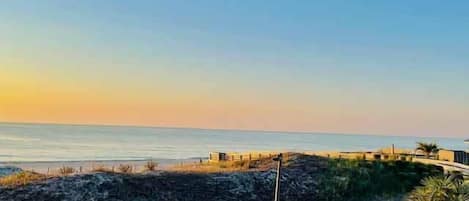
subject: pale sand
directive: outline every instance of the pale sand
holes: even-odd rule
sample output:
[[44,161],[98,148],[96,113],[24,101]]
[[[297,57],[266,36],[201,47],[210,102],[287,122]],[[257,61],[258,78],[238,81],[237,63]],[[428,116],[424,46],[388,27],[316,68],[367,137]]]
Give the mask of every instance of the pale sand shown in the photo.
[[[144,166],[148,160],[103,160],[101,161],[73,161],[33,162],[0,162],[0,167],[5,166],[11,166],[18,167],[24,170],[34,171],[40,173],[47,174],[45,173],[54,174],[58,173],[59,168],[66,166],[67,167],[73,167],[78,173],[81,168],[83,173],[90,172],[94,167],[103,166],[106,168],[110,169],[114,168],[117,172],[120,164],[128,164],[132,166],[136,172],[144,171]],[[163,170],[176,165],[195,163],[199,163],[201,159],[153,159],[151,160],[159,164],[158,165],[157,169]],[[204,161],[208,160],[205,157]]]

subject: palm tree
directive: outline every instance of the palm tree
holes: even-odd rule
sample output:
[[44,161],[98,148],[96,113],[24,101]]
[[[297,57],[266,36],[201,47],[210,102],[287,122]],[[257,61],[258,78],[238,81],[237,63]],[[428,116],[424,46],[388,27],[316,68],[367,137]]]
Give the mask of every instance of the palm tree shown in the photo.
[[445,177],[441,176],[439,177],[429,177],[423,180],[422,183],[423,186],[418,187],[413,191],[411,193],[408,198],[408,201],[469,201],[469,181],[465,181],[462,179],[457,179],[460,177],[448,176]]
[[425,153],[425,157],[428,158],[429,158],[430,155],[438,152],[439,150],[439,148],[437,144],[433,143],[431,143],[417,142],[417,146],[416,150],[419,150]]

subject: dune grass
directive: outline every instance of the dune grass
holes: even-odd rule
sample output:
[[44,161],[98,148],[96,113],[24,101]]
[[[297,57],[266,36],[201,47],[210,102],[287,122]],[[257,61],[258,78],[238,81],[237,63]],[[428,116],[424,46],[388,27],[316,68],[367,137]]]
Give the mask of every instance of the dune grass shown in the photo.
[[147,171],[155,171],[158,166],[158,163],[151,160],[150,161],[146,161],[148,162],[144,165],[144,169]]
[[133,167],[129,164],[120,164],[118,168],[121,173],[132,173],[133,169]]
[[220,162],[206,162],[202,163],[186,164],[174,166],[170,168],[171,171],[186,172],[212,173],[219,172],[224,172],[245,171],[255,168],[251,163],[250,161],[222,161]]
[[23,171],[4,177],[0,178],[0,186],[14,187],[19,186],[20,186],[44,180],[48,178],[45,175],[29,171]]
[[91,171],[91,172],[100,173],[109,173],[114,172],[114,170],[107,167],[103,165],[99,164],[100,165],[93,165]]
[[256,171],[261,170],[266,170],[275,167],[275,163],[272,159],[272,157],[268,158],[264,158],[257,160],[228,161],[208,162],[177,165],[170,168],[169,171],[188,172],[207,173],[230,172]]
[[72,167],[64,166],[59,169],[59,174],[63,176],[69,175],[75,173],[76,170]]

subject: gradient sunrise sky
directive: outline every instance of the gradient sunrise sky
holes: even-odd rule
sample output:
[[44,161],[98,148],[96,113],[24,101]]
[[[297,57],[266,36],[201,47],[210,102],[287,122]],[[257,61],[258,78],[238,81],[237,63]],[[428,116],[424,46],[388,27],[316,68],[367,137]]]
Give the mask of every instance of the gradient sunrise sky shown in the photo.
[[201,1],[149,1],[91,0],[69,1],[56,0],[26,1],[6,0],[0,7],[0,122],[43,122],[89,124],[114,124],[212,128],[376,134],[385,135],[441,136],[469,137],[469,1]]

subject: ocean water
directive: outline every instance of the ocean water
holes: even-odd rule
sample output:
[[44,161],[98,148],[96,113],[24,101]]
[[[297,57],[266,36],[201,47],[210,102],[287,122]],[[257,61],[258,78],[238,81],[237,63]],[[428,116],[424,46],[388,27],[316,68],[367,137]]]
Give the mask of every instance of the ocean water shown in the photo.
[[352,151],[362,151],[373,150],[394,144],[399,148],[414,148],[417,141],[434,142],[448,149],[466,149],[463,139],[445,138],[431,138],[384,136],[356,135],[313,133],[299,133],[248,131],[169,128],[109,126],[65,125],[41,124],[0,123],[0,161],[60,161],[93,160],[126,160],[156,158],[161,159],[181,159],[197,157],[206,157],[209,151],[270,151],[277,150],[300,151],[320,151],[329,150]]

